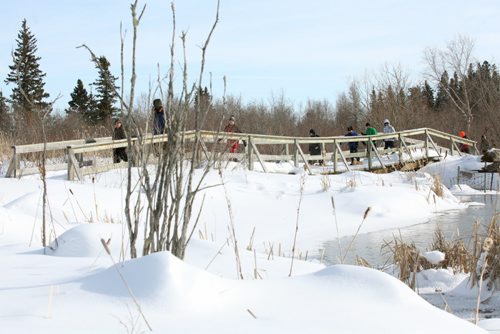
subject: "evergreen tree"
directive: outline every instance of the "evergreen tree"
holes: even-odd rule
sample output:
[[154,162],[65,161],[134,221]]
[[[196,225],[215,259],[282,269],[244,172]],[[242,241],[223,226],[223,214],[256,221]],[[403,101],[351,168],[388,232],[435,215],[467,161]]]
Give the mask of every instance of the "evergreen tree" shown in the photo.
[[435,104],[434,91],[433,89],[425,79],[421,92],[421,93],[429,109],[433,109]]
[[212,97],[210,93],[209,94],[208,89],[206,86],[203,90],[201,87],[197,90],[194,101],[195,105],[195,109],[199,107],[201,111],[207,111],[210,106],[212,102]]
[[445,70],[441,76],[441,78],[436,95],[435,102],[435,107],[438,109],[443,110],[448,105],[449,101],[449,97],[446,91],[448,84],[449,77],[447,72]]
[[93,84],[96,89],[96,98],[95,96],[96,107],[95,111],[91,109],[91,117],[92,121],[97,122],[108,121],[112,116],[118,112],[118,110],[114,105],[117,99],[117,95],[116,92],[118,88],[115,84],[117,78],[112,75],[109,68],[110,64],[106,57],[102,56],[98,58],[98,64],[95,65],[99,72],[98,78]]
[[47,103],[43,101],[50,96],[44,91],[44,77],[47,75],[41,71],[39,67],[39,62],[42,58],[36,56],[37,46],[37,40],[31,32],[25,19],[22,23],[22,27],[18,35],[17,42],[17,47],[14,53],[14,64],[9,66],[10,72],[5,80],[6,84],[13,83],[17,86],[12,89],[11,101],[16,112],[21,112],[26,119],[30,119],[35,113],[47,107]]
[[78,114],[90,123],[94,123],[97,121],[91,117],[95,115],[95,113],[93,113],[91,108],[93,105],[92,97],[87,91],[84,86],[82,81],[79,78],[75,87],[73,91],[70,95],[72,99],[68,102],[69,108],[65,110],[68,115],[74,114]]

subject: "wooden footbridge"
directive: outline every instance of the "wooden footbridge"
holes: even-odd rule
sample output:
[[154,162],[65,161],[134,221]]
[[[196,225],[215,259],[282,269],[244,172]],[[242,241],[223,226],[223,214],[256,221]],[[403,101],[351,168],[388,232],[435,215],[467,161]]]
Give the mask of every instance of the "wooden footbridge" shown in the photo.
[[[269,162],[291,162],[297,167],[301,166],[312,174],[316,168],[310,161],[322,161],[321,173],[337,173],[354,169],[370,171],[384,169],[415,169],[421,164],[431,160],[439,160],[448,155],[463,155],[459,148],[461,144],[469,145],[472,153],[478,153],[476,142],[430,128],[421,128],[380,135],[347,137],[343,136],[321,137],[293,137],[252,134],[231,134],[209,131],[187,131],[180,134],[188,145],[197,138],[201,145],[201,159],[211,159],[216,152],[221,159],[229,159],[246,164],[250,170],[259,169],[265,172],[270,172]],[[112,148],[127,147],[127,140],[114,140],[110,137],[64,141],[12,146],[12,154],[5,177],[20,177],[31,174],[39,173],[41,156],[44,151],[50,162],[45,165],[45,171],[66,170],[68,180],[81,179],[86,175],[90,175],[116,168],[124,168],[128,163],[112,163]],[[132,147],[140,145],[152,145],[167,141],[167,135],[148,135],[143,138],[132,138]],[[247,145],[240,153],[220,154],[228,148],[225,143],[227,139],[245,141]],[[310,143],[320,143],[322,154],[312,156],[305,153]],[[385,150],[378,145],[388,138],[396,138],[395,148]],[[358,153],[350,153],[346,146],[350,142],[358,142]],[[359,158],[363,161],[362,165],[350,165],[348,159]],[[152,153],[146,163],[156,163],[156,158]]]

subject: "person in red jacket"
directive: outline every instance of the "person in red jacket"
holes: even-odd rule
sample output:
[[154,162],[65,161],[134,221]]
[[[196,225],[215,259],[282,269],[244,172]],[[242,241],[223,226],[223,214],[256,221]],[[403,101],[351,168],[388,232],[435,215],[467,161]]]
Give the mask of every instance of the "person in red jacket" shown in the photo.
[[[231,115],[228,123],[224,129],[225,132],[230,133],[241,133],[240,129],[238,127],[235,122],[235,118],[234,115]],[[236,153],[238,149],[239,145],[239,141],[236,139],[229,139],[227,140],[227,144],[230,153]]]
[[[467,144],[463,143],[459,145],[460,152],[461,152],[465,153],[470,154],[470,146]],[[460,131],[459,134],[460,137],[463,138],[467,139],[466,133],[464,131]]]

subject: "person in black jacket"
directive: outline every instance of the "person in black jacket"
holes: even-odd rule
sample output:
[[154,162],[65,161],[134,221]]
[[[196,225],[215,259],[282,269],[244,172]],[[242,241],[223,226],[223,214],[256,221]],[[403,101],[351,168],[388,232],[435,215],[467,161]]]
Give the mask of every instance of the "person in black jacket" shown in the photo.
[[[357,153],[358,151],[358,142],[354,141],[348,143],[350,153]],[[347,128],[348,132],[344,135],[347,136],[358,136],[357,132],[354,130],[352,126],[350,126]],[[359,163],[360,161],[360,157],[355,157],[357,158],[352,157],[351,160],[351,165],[355,165]]]
[[[309,153],[311,156],[314,155],[321,155],[321,147],[319,143],[313,143],[309,144]],[[310,129],[309,134],[310,137],[319,137],[318,133],[317,135],[314,129]],[[321,160],[311,160],[310,163],[313,164],[317,162],[318,162],[321,164],[324,162]]]
[[[112,135],[113,140],[117,140],[126,139],[126,135],[121,121],[120,119],[116,119],[115,122],[114,126],[113,137]],[[123,161],[127,162],[128,160],[127,152],[126,151],[126,147],[119,147],[113,149],[113,161],[114,163],[118,163],[123,160]]]

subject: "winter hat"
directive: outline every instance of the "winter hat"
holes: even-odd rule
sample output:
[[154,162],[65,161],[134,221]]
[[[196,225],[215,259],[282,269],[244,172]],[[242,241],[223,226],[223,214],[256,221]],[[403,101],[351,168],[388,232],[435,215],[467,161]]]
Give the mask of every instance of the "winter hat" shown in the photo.
[[384,124],[389,124],[390,123],[388,119],[385,119],[384,122]]
[[231,115],[229,119],[229,121],[235,121],[235,119],[234,115]]
[[162,103],[161,99],[155,99],[153,102],[153,104],[154,108],[158,108],[162,107]]
[[460,131],[459,134],[459,135],[461,138],[465,138],[466,135],[464,131]]
[[123,122],[119,119],[116,119],[114,122],[114,124],[121,123]]
[[315,130],[314,129],[310,129],[309,132],[310,135],[314,135],[315,134]]

